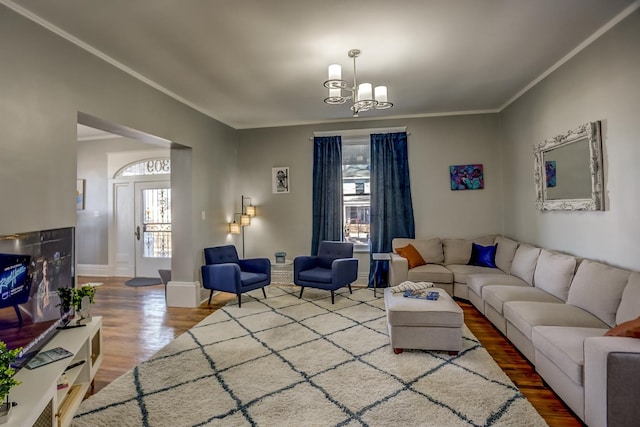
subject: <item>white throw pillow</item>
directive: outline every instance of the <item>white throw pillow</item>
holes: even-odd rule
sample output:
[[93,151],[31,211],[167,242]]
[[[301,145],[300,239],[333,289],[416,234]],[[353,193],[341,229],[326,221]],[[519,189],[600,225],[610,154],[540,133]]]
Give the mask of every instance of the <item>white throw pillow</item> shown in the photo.
[[416,290],[429,288],[435,285],[431,282],[420,282],[404,281],[397,285],[389,288],[392,293],[404,292],[406,290]]

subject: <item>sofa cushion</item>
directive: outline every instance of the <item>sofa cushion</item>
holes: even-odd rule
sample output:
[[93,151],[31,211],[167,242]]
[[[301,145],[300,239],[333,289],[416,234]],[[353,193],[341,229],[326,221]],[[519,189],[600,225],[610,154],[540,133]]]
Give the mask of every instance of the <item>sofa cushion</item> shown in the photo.
[[483,296],[483,290],[485,286],[494,285],[519,286],[525,286],[530,287],[530,285],[521,279],[511,275],[506,274],[502,273],[491,273],[471,274],[467,275],[467,280],[466,282],[469,288],[479,296]]
[[578,307],[568,304],[562,304],[546,302],[510,301],[503,304],[503,312],[505,319],[515,327],[531,341],[531,334],[533,326],[565,326],[608,329],[608,325],[592,314]]
[[410,269],[427,264],[423,258],[417,250],[412,244],[408,244],[408,245],[404,247],[396,248],[396,252],[401,256],[407,259],[409,269]]
[[567,302],[590,312],[602,320],[610,327],[614,325],[616,320],[616,313],[621,300],[622,294],[630,276],[630,271],[620,269],[597,262],[584,259],[580,264],[570,287]]
[[496,251],[495,262],[496,266],[506,273],[509,274],[511,270],[511,267],[515,253],[518,247],[518,243],[516,241],[500,236],[496,236],[495,242],[497,246]]
[[496,249],[496,245],[484,246],[474,243],[472,245],[472,250],[470,259],[468,264],[478,266],[493,268],[497,268],[495,261]]
[[516,251],[513,260],[511,267],[510,274],[520,278],[528,283],[528,284],[533,285],[533,277],[540,250],[541,249],[525,244],[521,244]]
[[584,349],[584,340],[589,337],[602,336],[606,330],[598,328],[564,327],[557,326],[537,326],[533,328],[532,339],[535,348],[549,359],[577,384],[583,385]]
[[444,252],[444,261],[445,265],[454,264],[468,264],[471,256],[472,247],[472,243],[476,243],[485,246],[492,245],[496,237],[492,235],[490,236],[485,236],[474,239],[443,239],[442,241]]
[[409,244],[413,245],[417,250],[425,261],[427,263],[443,264],[444,258],[441,238],[423,239],[395,238],[392,241],[392,247],[395,248],[407,246]]
[[491,305],[498,313],[503,314],[503,304],[510,301],[519,301],[563,303],[564,301],[538,288],[527,285],[526,282],[522,281],[525,285],[508,286],[498,285],[491,285],[483,287],[483,299],[485,303]]
[[535,286],[565,301],[567,300],[570,285],[576,269],[576,259],[571,256],[560,254],[552,253],[546,250],[542,249],[537,262],[534,277],[534,282]]
[[616,316],[616,324],[620,324],[640,316],[640,272],[632,272],[629,277],[627,284],[623,292]]
[[640,338],[640,316],[638,318],[624,322],[618,325],[607,331],[605,335],[608,336],[629,337],[636,338]]
[[500,269],[494,268],[482,267],[478,266],[466,265],[447,265],[447,267],[453,274],[453,279],[455,283],[461,283],[466,284],[469,275],[480,274],[488,274],[492,273],[497,274],[503,274]]
[[408,270],[408,280],[415,282],[425,281],[428,282],[452,284],[453,282],[453,273],[444,266],[437,264],[428,264]]

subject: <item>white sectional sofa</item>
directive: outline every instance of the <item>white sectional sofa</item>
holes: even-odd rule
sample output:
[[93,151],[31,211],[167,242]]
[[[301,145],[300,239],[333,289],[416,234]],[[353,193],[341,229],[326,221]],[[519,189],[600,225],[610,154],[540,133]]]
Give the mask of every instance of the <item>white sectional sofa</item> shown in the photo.
[[[486,236],[478,239],[393,239],[393,250],[411,244],[423,255],[426,265],[408,269],[408,262],[396,253],[391,254],[389,281],[392,286],[404,280],[431,281],[456,297],[467,299],[505,335],[535,367],[538,373],[583,422],[590,426],[636,425],[640,415],[638,400],[640,386],[638,382],[632,384],[620,379],[640,377],[640,339],[605,335],[612,327],[640,317],[640,272],[634,272],[520,243],[502,236]],[[463,257],[469,257],[472,242],[485,246],[497,243],[494,269],[465,264]],[[437,254],[438,241],[442,249],[442,255]]]

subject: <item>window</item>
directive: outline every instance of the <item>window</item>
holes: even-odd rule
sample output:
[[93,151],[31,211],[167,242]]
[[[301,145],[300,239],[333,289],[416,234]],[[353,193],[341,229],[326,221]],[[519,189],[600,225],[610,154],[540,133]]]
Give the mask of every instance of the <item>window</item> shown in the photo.
[[370,226],[370,145],[368,140],[362,141],[348,141],[343,140],[342,151],[343,208],[344,228],[345,241],[353,243],[356,250],[369,250]]

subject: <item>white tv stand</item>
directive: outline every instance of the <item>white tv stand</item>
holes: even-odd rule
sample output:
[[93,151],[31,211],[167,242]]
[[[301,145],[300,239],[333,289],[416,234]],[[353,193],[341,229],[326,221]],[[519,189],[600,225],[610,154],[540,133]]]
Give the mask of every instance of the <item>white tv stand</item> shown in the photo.
[[[90,386],[103,359],[102,344],[102,317],[93,317],[92,321],[83,327],[78,327],[59,331],[40,351],[48,350],[57,347],[61,347],[73,353],[74,356],[31,370],[24,367],[14,377],[22,383],[14,388],[10,394],[11,400],[19,404],[12,409],[8,422],[2,427],[49,426],[68,426]],[[70,365],[83,360],[84,363],[67,371],[69,386],[57,391],[57,381]]]

